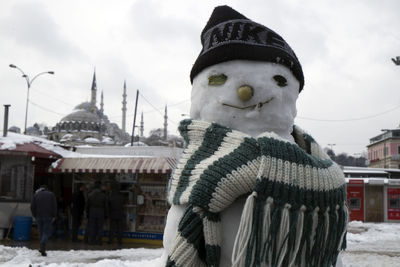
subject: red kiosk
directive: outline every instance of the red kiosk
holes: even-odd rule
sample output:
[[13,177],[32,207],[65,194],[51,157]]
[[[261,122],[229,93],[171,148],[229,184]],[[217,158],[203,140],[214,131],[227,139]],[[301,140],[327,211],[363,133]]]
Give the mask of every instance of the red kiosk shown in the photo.
[[387,188],[387,218],[388,220],[392,220],[399,221],[400,219],[400,187],[391,187]]
[[364,221],[364,180],[360,179],[349,179],[349,181],[347,185],[347,200],[349,209],[350,217],[350,221],[356,220],[359,221]]

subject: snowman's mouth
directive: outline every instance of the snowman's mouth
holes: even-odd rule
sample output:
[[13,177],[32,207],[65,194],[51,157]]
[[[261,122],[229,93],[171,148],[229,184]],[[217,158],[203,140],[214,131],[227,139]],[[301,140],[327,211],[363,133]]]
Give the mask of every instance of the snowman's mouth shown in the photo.
[[260,110],[264,105],[269,103],[269,102],[273,100],[273,97],[271,97],[271,98],[265,101],[257,103],[252,105],[246,106],[238,106],[226,103],[222,103],[222,105],[238,109],[242,110],[247,109],[255,109]]

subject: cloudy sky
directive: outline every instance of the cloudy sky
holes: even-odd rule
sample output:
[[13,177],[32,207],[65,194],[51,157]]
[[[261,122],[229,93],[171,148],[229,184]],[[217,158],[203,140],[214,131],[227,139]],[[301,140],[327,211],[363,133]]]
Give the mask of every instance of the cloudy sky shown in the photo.
[[[304,1],[288,0],[204,1],[180,0],[121,0],[115,1],[95,0],[0,0],[0,104],[11,104],[9,126],[15,125],[23,129],[24,125],[27,85],[18,70],[10,68],[9,64],[15,64],[31,77],[43,71],[54,71],[55,75],[43,75],[33,82],[31,87],[28,120],[28,126],[38,122],[53,126],[64,116],[70,113],[77,104],[89,100],[93,73],[96,68],[99,104],[100,92],[104,92],[105,104],[104,108],[111,121],[121,124],[122,113],[121,108],[123,81],[127,82],[128,106],[127,129],[132,129],[136,89],[140,90],[138,112],[144,112],[145,133],[154,128],[162,127],[164,107],[168,104],[169,132],[175,133],[179,121],[189,112],[191,84],[189,78],[190,70],[201,48],[200,33],[215,6],[223,4],[228,4],[249,18],[276,31],[290,44],[302,64],[305,77],[305,86],[297,102],[298,116],[295,122],[310,133],[324,147],[331,143],[336,153],[345,152],[351,155],[365,151],[370,138],[379,134],[382,129],[398,127],[400,122],[400,68],[391,61],[392,57],[400,56],[400,2],[395,0],[324,1],[312,0]],[[1,108],[0,123],[2,128],[4,112]]]

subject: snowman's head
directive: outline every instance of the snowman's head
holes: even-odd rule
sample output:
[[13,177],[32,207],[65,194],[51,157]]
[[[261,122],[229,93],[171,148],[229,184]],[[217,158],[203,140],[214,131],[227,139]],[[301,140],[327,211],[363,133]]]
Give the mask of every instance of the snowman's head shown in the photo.
[[301,66],[294,52],[281,36],[263,25],[254,22],[227,6],[221,6],[215,8],[201,35],[201,39],[203,47],[191,71],[192,95],[191,118],[218,123],[249,134],[255,136],[263,132],[272,131],[285,138],[290,139],[290,135],[296,114],[296,100],[304,84],[304,79]]
[[277,63],[240,60],[234,60],[217,64],[206,68],[194,78],[191,101],[191,118],[218,123],[243,132],[256,136],[263,132],[272,131],[286,138],[290,135],[296,114],[296,102],[299,92],[299,83],[288,68]]

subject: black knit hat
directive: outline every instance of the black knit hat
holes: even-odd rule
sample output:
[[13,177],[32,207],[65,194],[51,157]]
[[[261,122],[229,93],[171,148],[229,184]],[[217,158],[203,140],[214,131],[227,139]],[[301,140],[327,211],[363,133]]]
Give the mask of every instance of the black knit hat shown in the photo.
[[294,52],[281,36],[270,29],[262,25],[252,21],[228,6],[217,6],[214,10],[210,18],[201,34],[201,42],[203,47],[198,57],[191,70],[190,78],[192,83],[195,76],[205,68],[212,65],[232,60],[251,60],[272,62],[281,64],[289,68],[300,83],[299,92],[303,89],[304,83],[304,78],[301,65]]

